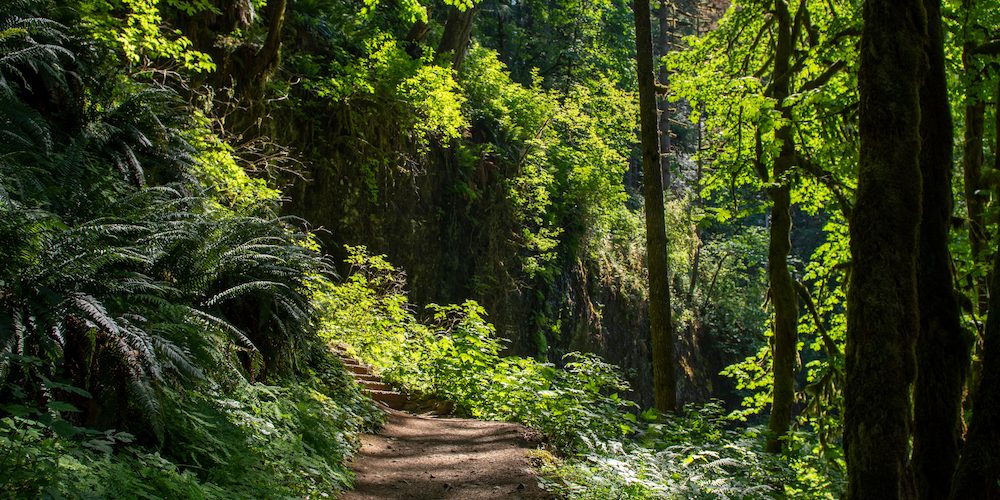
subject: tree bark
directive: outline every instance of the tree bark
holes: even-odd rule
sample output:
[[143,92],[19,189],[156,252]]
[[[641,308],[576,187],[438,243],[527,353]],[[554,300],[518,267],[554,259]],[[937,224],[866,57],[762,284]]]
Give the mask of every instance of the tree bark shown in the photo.
[[[670,189],[672,182],[672,174],[669,156],[671,145],[669,102],[667,93],[658,93],[659,124],[658,122],[659,136],[660,168],[662,183],[665,189]],[[665,56],[669,50],[669,43],[670,25],[667,0],[660,0],[660,5],[657,11],[659,28],[657,40],[657,52],[659,57]],[[658,78],[660,85],[668,85],[668,74],[665,65],[659,64]]]
[[406,51],[413,59],[419,59],[423,54],[423,44],[429,31],[430,27],[427,23],[422,20],[416,20],[407,35],[406,40]]
[[[1000,478],[1000,397],[1000,383],[1000,273],[994,273],[989,292],[989,311],[986,323],[982,367],[982,375],[972,400],[972,416],[963,451],[955,474],[950,498],[954,500],[1000,498],[1000,488],[997,483]],[[1000,248],[998,248],[993,265],[993,269],[1000,269]]]
[[261,86],[280,63],[281,38],[286,15],[287,0],[269,0],[265,7],[264,12],[268,20],[268,30],[264,45],[257,52],[251,77],[256,79]]
[[[968,90],[966,94],[964,124],[963,161],[964,186],[969,227],[969,237],[974,267],[986,267],[988,258],[983,253],[987,240],[983,198],[981,193],[985,187],[982,178],[985,113],[985,104],[974,90],[982,81],[982,71],[976,63],[978,45],[968,35],[969,23],[974,21],[968,18],[975,5],[975,0],[963,0],[961,6],[965,14],[965,40],[962,46],[962,61],[968,84]],[[973,286],[976,297],[976,312],[981,315],[986,313],[988,278],[978,277],[973,280]]]
[[929,66],[920,91],[920,129],[921,135],[920,164],[922,179],[922,214],[919,231],[919,254],[917,262],[917,281],[920,328],[916,346],[917,374],[914,392],[914,426],[912,462],[917,498],[932,500],[946,498],[951,489],[951,479],[958,461],[961,439],[963,390],[969,359],[969,352],[960,321],[960,312],[953,287],[952,263],[948,245],[952,206],[951,178],[953,130],[947,92],[940,0],[923,0],[927,16],[927,54]]
[[910,391],[915,374],[914,344],[919,328],[916,281],[917,234],[921,211],[920,132],[919,91],[926,63],[923,46],[926,21],[922,0],[864,0],[860,52],[860,149],[857,200],[850,226],[852,278],[848,294],[844,440],[848,475],[847,499],[898,498],[910,495],[912,486],[908,473],[911,404]]
[[649,0],[635,0],[633,7],[635,24],[637,53],[636,57],[640,108],[640,126],[643,161],[643,181],[649,288],[649,312],[655,406],[662,412],[674,411],[676,407],[676,379],[674,365],[674,338],[671,314],[663,190],[660,168],[660,157],[658,133]]
[[789,68],[792,51],[792,20],[785,0],[775,0],[775,14],[777,18],[776,41],[773,75],[774,80],[772,96],[775,100],[784,120],[782,124],[775,133],[775,137],[781,144],[779,154],[773,165],[773,178],[768,182],[767,193],[772,202],[768,257],[769,292],[774,312],[772,359],[773,376],[772,401],[766,448],[769,452],[778,453],[782,448],[782,438],[786,435],[790,427],[795,394],[794,383],[797,354],[798,305],[794,282],[788,267],[788,258],[791,248],[791,191],[789,181],[785,177],[795,160],[795,151],[791,126],[791,110],[783,101],[788,97],[790,90],[790,73]]
[[[982,169],[984,161],[983,145],[986,103],[974,96],[967,96],[965,108],[963,152],[963,165],[964,187],[969,227],[969,238],[972,256],[975,267],[985,266],[986,226],[984,212],[984,202],[982,193],[985,187],[982,180]],[[983,278],[976,278],[973,284],[976,297],[976,311],[980,314],[984,314],[988,300],[986,290],[989,282]],[[962,56],[966,63],[966,69],[969,69],[969,61],[973,56],[967,53]],[[974,77],[972,86],[980,79]]]
[[452,53],[452,66],[455,71],[459,71],[467,50],[471,37],[471,31],[476,7],[468,7],[463,10],[453,7],[449,7],[449,12],[437,53],[441,55]]

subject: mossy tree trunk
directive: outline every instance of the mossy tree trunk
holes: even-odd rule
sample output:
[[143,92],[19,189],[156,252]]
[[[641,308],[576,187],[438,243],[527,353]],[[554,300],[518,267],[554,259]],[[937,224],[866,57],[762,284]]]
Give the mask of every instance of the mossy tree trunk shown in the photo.
[[797,342],[798,306],[795,285],[788,268],[788,258],[791,248],[791,189],[787,175],[795,160],[795,151],[791,120],[791,109],[784,101],[790,93],[790,62],[792,54],[792,21],[786,0],[775,0],[775,15],[777,19],[773,90],[771,95],[782,114],[783,121],[774,136],[781,144],[778,157],[774,161],[771,179],[763,179],[768,185],[766,191],[772,202],[769,232],[768,267],[769,293],[774,312],[772,356],[773,378],[772,403],[768,427],[767,451],[774,453],[781,452],[783,438],[790,428],[795,394],[794,383],[797,354]]
[[634,13],[637,50],[636,57],[640,107],[641,145],[643,160],[643,190],[645,201],[646,240],[649,287],[649,313],[655,407],[662,412],[673,411],[676,407],[676,382],[674,352],[674,339],[671,315],[663,189],[660,167],[660,158],[650,16],[649,0],[634,0]]
[[922,214],[919,231],[919,253],[917,268],[918,303],[920,312],[920,330],[916,345],[917,361],[917,376],[914,391],[914,417],[912,467],[918,499],[945,499],[951,488],[951,478],[958,460],[961,437],[963,391],[969,359],[968,349],[960,321],[960,313],[953,286],[952,265],[948,246],[952,204],[951,178],[953,130],[947,92],[940,0],[923,0],[927,16],[927,54],[929,66],[920,91],[920,126],[921,138],[920,163],[922,178]]
[[[986,267],[989,258],[984,254],[987,238],[985,215],[983,172],[984,156],[983,149],[986,105],[975,91],[966,92],[965,103],[963,149],[963,163],[964,187],[969,229],[969,239],[973,260],[976,267]],[[977,46],[973,40],[965,40],[962,46],[962,62],[970,90],[976,88],[982,81],[982,70],[978,64],[976,52]],[[978,314],[986,314],[988,278],[984,277],[975,277],[972,284],[977,298],[975,303]],[[967,13],[972,12],[975,0],[963,0],[962,9]],[[971,20],[966,18],[966,31]]]
[[898,498],[909,495],[912,487],[908,467],[912,407],[910,393],[915,374],[914,344],[919,328],[916,285],[917,235],[921,211],[920,130],[920,88],[926,64],[924,46],[926,22],[922,0],[864,0],[860,52],[860,149],[857,200],[850,225],[850,242],[853,265],[847,308],[847,331],[844,441],[848,474],[847,499]]
[[449,11],[441,41],[438,47],[437,54],[451,54],[452,67],[458,72],[464,59],[471,37],[471,33],[476,7],[467,7],[463,10],[453,7],[449,7]]
[[[1000,273],[994,273],[989,292],[989,311],[984,333],[985,338],[982,359],[982,375],[972,399],[972,415],[964,449],[955,474],[950,498],[954,500],[971,499],[1000,498],[1000,487],[997,482],[1000,477],[1000,405],[1000,354]],[[995,248],[996,252],[992,269],[1000,269],[1000,248]]]

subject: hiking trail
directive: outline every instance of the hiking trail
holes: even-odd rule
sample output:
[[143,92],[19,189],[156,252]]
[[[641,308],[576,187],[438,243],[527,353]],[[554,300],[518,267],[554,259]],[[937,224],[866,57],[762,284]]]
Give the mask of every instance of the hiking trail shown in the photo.
[[553,496],[541,489],[529,458],[530,451],[539,447],[541,439],[538,433],[518,424],[442,417],[430,413],[414,414],[401,409],[417,409],[405,397],[382,382],[368,367],[341,353],[344,364],[372,397],[387,407],[387,422],[378,435],[362,436],[362,447],[351,463],[356,475],[355,489],[343,493],[340,498],[348,500],[401,499],[549,499]]

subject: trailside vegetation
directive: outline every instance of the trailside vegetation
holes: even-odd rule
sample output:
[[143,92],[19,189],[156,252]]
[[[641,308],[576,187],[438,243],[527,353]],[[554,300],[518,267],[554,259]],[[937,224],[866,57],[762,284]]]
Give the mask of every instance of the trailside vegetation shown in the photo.
[[868,498],[874,496],[963,499],[1000,496],[996,384],[1000,323],[997,185],[1000,175],[1000,6],[987,0],[592,0],[584,3],[561,0],[11,0],[0,3],[0,490],[17,497],[285,498],[334,496],[352,484],[348,459],[384,416],[331,353],[338,348],[361,358],[411,399],[466,417],[520,422],[544,434],[547,446],[533,457],[548,491],[571,498]]
[[92,34],[69,28],[73,17],[59,23],[43,2],[6,2],[0,9],[0,116],[4,138],[0,146],[0,358],[0,449],[3,491],[18,497],[132,497],[219,498],[326,494],[351,484],[345,460],[357,445],[357,434],[380,421],[372,403],[361,395],[315,333],[311,286],[330,277],[333,270],[299,220],[277,214],[278,192],[245,175],[205,119],[184,106],[178,93],[147,72],[122,73],[122,55]]

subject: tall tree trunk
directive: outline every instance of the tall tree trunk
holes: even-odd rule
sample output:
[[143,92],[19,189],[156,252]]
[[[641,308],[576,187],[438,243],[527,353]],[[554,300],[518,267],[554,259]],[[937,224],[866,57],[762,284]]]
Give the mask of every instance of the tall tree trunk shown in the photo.
[[907,497],[912,484],[908,476],[911,401],[910,392],[915,373],[914,343],[919,327],[916,280],[917,234],[921,210],[920,132],[919,89],[925,67],[924,40],[926,21],[921,0],[864,0],[860,52],[860,149],[857,199],[850,226],[850,242],[853,264],[851,284],[848,294],[844,440],[848,473],[847,498],[852,500]]
[[920,125],[921,137],[920,162],[922,178],[922,214],[919,231],[919,254],[917,262],[917,280],[920,329],[916,344],[917,374],[914,392],[914,426],[912,462],[917,498],[932,500],[946,498],[951,489],[951,478],[958,460],[961,437],[963,389],[969,360],[968,348],[960,322],[960,313],[953,287],[952,264],[948,246],[952,204],[951,180],[953,131],[947,91],[940,0],[923,0],[927,16],[927,52],[929,67],[920,91]]
[[773,376],[772,403],[768,428],[767,451],[774,453],[780,452],[782,448],[781,438],[787,434],[790,426],[794,401],[794,383],[797,353],[798,302],[794,284],[788,266],[788,258],[791,248],[791,209],[790,186],[785,176],[795,161],[795,152],[791,126],[791,110],[783,101],[788,97],[790,90],[790,74],[789,65],[792,53],[792,20],[785,0],[775,0],[775,12],[777,19],[777,31],[773,73],[774,79],[772,96],[776,101],[784,121],[775,133],[775,138],[781,142],[779,155],[774,161],[772,178],[767,193],[772,202],[768,263],[769,292],[774,312],[774,329],[772,355]]
[[251,77],[257,79],[258,84],[263,85],[280,62],[281,37],[286,15],[287,0],[269,0],[265,6],[264,13],[268,20],[268,30],[264,45],[257,52]]
[[[994,272],[989,292],[989,311],[986,323],[982,367],[982,375],[972,400],[972,415],[964,449],[955,474],[950,498],[954,500],[1000,498],[1000,488],[997,483],[1000,478],[1000,397],[1000,346],[1000,273]],[[993,265],[993,270],[1000,269],[1000,248],[997,248]]]
[[674,339],[671,315],[663,189],[660,173],[660,154],[658,140],[656,102],[649,0],[634,0],[634,12],[637,53],[636,57],[640,108],[641,142],[643,158],[643,181],[649,285],[649,312],[655,405],[657,409],[664,412],[676,409],[676,382],[674,364]]
[[[982,177],[982,168],[984,161],[983,145],[985,114],[985,104],[976,92],[966,92],[964,127],[963,162],[964,186],[969,227],[969,238],[974,266],[978,268],[987,266],[986,256],[982,254],[987,241],[982,192],[984,188]],[[966,73],[969,89],[975,88],[982,81],[982,74],[976,63],[976,43],[970,39],[970,35],[966,32],[962,55],[963,68]],[[984,277],[974,278],[973,287],[977,299],[975,303],[977,314],[984,314],[987,303],[987,288],[989,281]],[[965,24],[968,31],[975,0],[962,0],[962,8],[966,15]]]
[[[986,265],[984,252],[986,243],[986,226],[984,214],[984,201],[982,193],[985,187],[982,180],[982,169],[984,161],[983,142],[986,104],[974,96],[967,96],[964,121],[963,164],[964,186],[969,227],[969,239],[974,265],[979,268]],[[983,315],[986,309],[988,281],[984,278],[975,278],[973,285],[977,299],[976,304],[976,312]]]
[[[671,146],[669,102],[667,93],[660,93],[657,98],[659,114],[658,126],[659,132],[660,169],[664,189],[670,189],[672,182],[672,174],[669,154]],[[661,58],[668,53],[671,27],[667,0],[660,0],[660,5],[657,11],[658,15],[659,30],[657,40],[657,55]],[[666,86],[668,82],[668,73],[665,65],[660,64],[658,74],[659,83]]]
[[458,72],[464,59],[471,37],[471,33],[475,11],[477,7],[467,7],[463,10],[453,7],[449,7],[449,12],[437,53],[441,54],[452,53],[452,67]]

